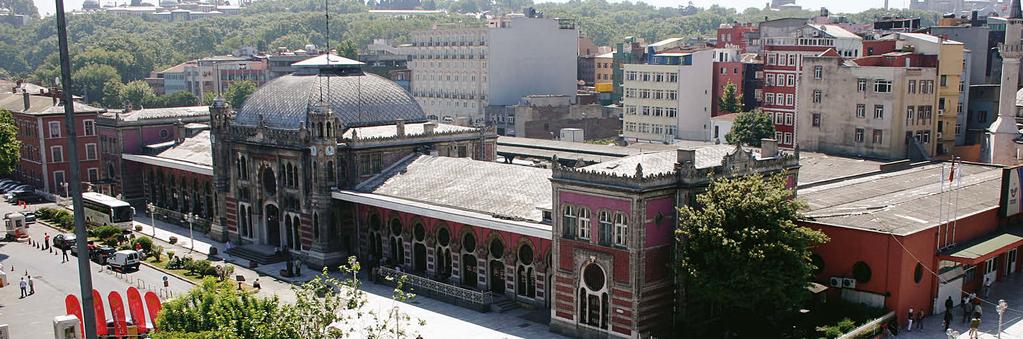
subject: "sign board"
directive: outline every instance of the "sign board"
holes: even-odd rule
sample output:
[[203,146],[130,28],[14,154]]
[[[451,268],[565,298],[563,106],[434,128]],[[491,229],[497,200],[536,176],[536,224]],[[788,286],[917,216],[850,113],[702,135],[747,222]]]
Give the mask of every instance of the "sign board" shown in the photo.
[[1003,172],[1001,194],[1000,204],[1001,208],[1001,216],[1006,217],[1013,216],[1019,214],[1023,208],[1023,204],[1021,204],[1021,196],[1023,196],[1023,186],[1021,186],[1021,177],[1023,177],[1023,166],[1004,168]]

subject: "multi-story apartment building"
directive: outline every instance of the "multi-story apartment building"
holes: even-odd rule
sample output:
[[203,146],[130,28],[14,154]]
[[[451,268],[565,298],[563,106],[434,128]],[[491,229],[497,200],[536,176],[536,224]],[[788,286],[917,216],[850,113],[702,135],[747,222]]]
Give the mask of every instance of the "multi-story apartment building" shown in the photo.
[[775,125],[777,139],[781,147],[793,147],[796,139],[796,113],[798,80],[802,71],[801,63],[802,57],[818,55],[832,48],[840,56],[846,58],[858,57],[862,55],[862,38],[838,26],[832,25],[815,25],[807,24],[805,19],[788,18],[762,22],[759,27],[760,41],[763,47],[764,63],[764,91],[763,110],[771,116]]
[[954,151],[957,131],[957,117],[963,110],[960,100],[964,85],[961,80],[964,72],[964,45],[960,42],[922,33],[896,33],[885,38],[896,39],[895,50],[912,51],[918,54],[935,56],[938,61],[936,78],[935,119],[934,133],[936,141],[929,152],[937,157],[950,157]]
[[613,84],[613,70],[614,51],[598,55],[594,57],[594,84]]
[[486,27],[462,28],[437,28],[412,32],[409,67],[413,72],[412,93],[428,115],[448,120],[460,117],[468,118],[474,123],[483,123],[485,108],[491,105],[515,105],[524,96],[538,94],[563,95],[574,97],[576,93],[576,68],[579,34],[574,21],[567,19],[553,19],[518,16],[507,16],[492,19]]
[[937,93],[936,79],[938,62],[936,56],[897,52],[845,61],[832,50],[819,56],[802,58],[802,66],[805,70],[801,76],[798,96],[802,99],[798,103],[798,143],[801,150],[834,154],[885,159],[921,158],[931,155],[930,151],[938,140],[933,130],[937,117],[934,104]]
[[[20,159],[14,175],[24,182],[44,191],[56,194],[66,195],[70,173],[69,132],[64,113],[64,108],[58,92],[51,90],[51,95],[47,96],[31,94],[23,91],[15,93],[0,93],[0,108],[11,111],[18,130],[17,139],[21,142]],[[75,102],[74,129],[77,133],[76,144],[80,165],[80,179],[84,183],[97,181],[100,177],[100,167],[98,141],[95,122],[97,114],[106,110]]]
[[736,95],[741,97],[739,103],[741,111],[748,111],[758,107],[762,96],[763,78],[763,63],[757,59],[756,54],[748,53],[740,53],[740,50],[734,47],[715,49],[713,65],[714,72],[713,85],[712,116],[731,112],[721,112],[719,98],[723,97],[725,87],[730,83],[734,84],[736,88]]
[[710,124],[712,100],[712,66],[714,55],[714,49],[706,49],[688,53],[663,53],[652,55],[648,64],[624,64],[624,89],[623,108],[624,136],[628,139],[654,141],[670,141],[677,139],[708,141],[710,137]]
[[281,76],[293,73],[295,69],[292,65],[297,62],[302,61],[317,56],[319,53],[317,45],[307,44],[304,49],[300,49],[292,51],[284,47],[279,48],[274,54],[267,56],[267,81],[274,79]]
[[750,42],[751,33],[755,33],[759,27],[749,23],[732,23],[730,24],[721,24],[717,30],[717,37],[715,45],[716,48],[737,48],[741,54],[748,52],[747,48]]
[[228,55],[226,56],[217,56],[205,58],[186,63],[184,69],[185,82],[187,89],[198,98],[203,98],[206,93],[223,93],[233,82],[248,80],[260,85],[264,84],[268,80],[267,59],[263,57],[251,56],[238,56]]

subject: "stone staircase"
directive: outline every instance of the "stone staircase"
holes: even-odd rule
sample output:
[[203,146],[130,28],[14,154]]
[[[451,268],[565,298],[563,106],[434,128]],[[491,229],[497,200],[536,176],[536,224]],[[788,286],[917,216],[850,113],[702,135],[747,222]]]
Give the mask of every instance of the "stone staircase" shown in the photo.
[[494,300],[491,306],[491,312],[504,313],[511,310],[519,308],[519,305],[513,300],[503,295],[494,295]]
[[288,257],[286,252],[278,252],[274,250],[274,248],[267,246],[249,245],[233,247],[225,252],[232,256],[256,262],[261,265],[271,264],[285,261]]

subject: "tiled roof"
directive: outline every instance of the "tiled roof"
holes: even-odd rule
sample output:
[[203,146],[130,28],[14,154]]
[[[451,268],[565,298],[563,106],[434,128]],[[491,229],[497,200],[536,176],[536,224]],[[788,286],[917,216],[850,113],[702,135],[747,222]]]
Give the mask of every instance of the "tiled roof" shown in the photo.
[[[6,109],[12,112],[16,112],[41,115],[48,114],[64,114],[64,107],[59,103],[54,106],[53,98],[45,96],[29,95],[29,108],[26,110],[24,106],[24,99],[23,94],[4,93],[0,93],[0,108]],[[76,113],[92,113],[105,112],[105,109],[90,106],[76,101],[74,105]]]
[[[395,123],[386,125],[370,126],[347,129],[344,133],[343,138],[350,139],[354,131],[359,138],[391,138],[397,136],[397,128]],[[438,123],[433,133],[467,132],[466,133],[477,131],[477,128]],[[405,123],[404,132],[406,136],[424,135],[424,123]]]
[[542,209],[552,209],[551,170],[539,168],[473,160],[469,159],[419,155],[398,164],[357,188],[360,191],[430,204],[486,214],[499,218],[537,222],[542,222]]
[[[672,150],[630,156],[615,160],[583,167],[587,170],[600,172],[606,174],[616,174],[620,176],[631,176],[636,174],[637,165],[642,164],[643,173],[645,177],[673,172],[678,159],[678,151]],[[734,153],[738,147],[730,145],[708,145],[695,148],[695,167],[699,169],[719,166],[726,155]],[[759,158],[759,149],[749,148],[755,155]]]
[[154,156],[160,158],[174,160],[199,165],[208,166],[212,166],[212,155],[210,135],[210,131],[203,131],[190,138],[185,138],[183,142],[159,153]]
[[210,116],[209,106],[190,106],[188,107],[152,108],[148,108],[119,113],[111,111],[101,114],[105,118],[109,118],[113,119],[115,116],[119,116],[121,121],[135,121],[157,119],[195,117]]

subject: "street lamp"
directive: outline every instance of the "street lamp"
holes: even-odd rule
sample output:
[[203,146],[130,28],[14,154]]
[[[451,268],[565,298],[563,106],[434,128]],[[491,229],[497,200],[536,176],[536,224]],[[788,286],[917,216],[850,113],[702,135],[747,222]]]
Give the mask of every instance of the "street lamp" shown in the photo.
[[63,182],[61,182],[61,186],[65,189],[65,198],[69,198],[70,197],[69,192],[69,184],[65,181]]
[[149,213],[150,213],[151,219],[151,226],[153,234],[153,238],[156,238],[156,232],[155,217],[156,205],[151,202],[148,202],[146,206]]
[[193,229],[192,224],[195,218],[195,216],[193,213],[189,212],[184,215],[185,220],[187,221],[189,225],[190,243],[190,252],[194,250],[194,244]]
[[1002,328],[1003,322],[1003,316],[1008,307],[1007,303],[1004,299],[1000,299],[998,304],[996,307],[997,312],[999,316],[998,331],[997,338],[1001,339]]

